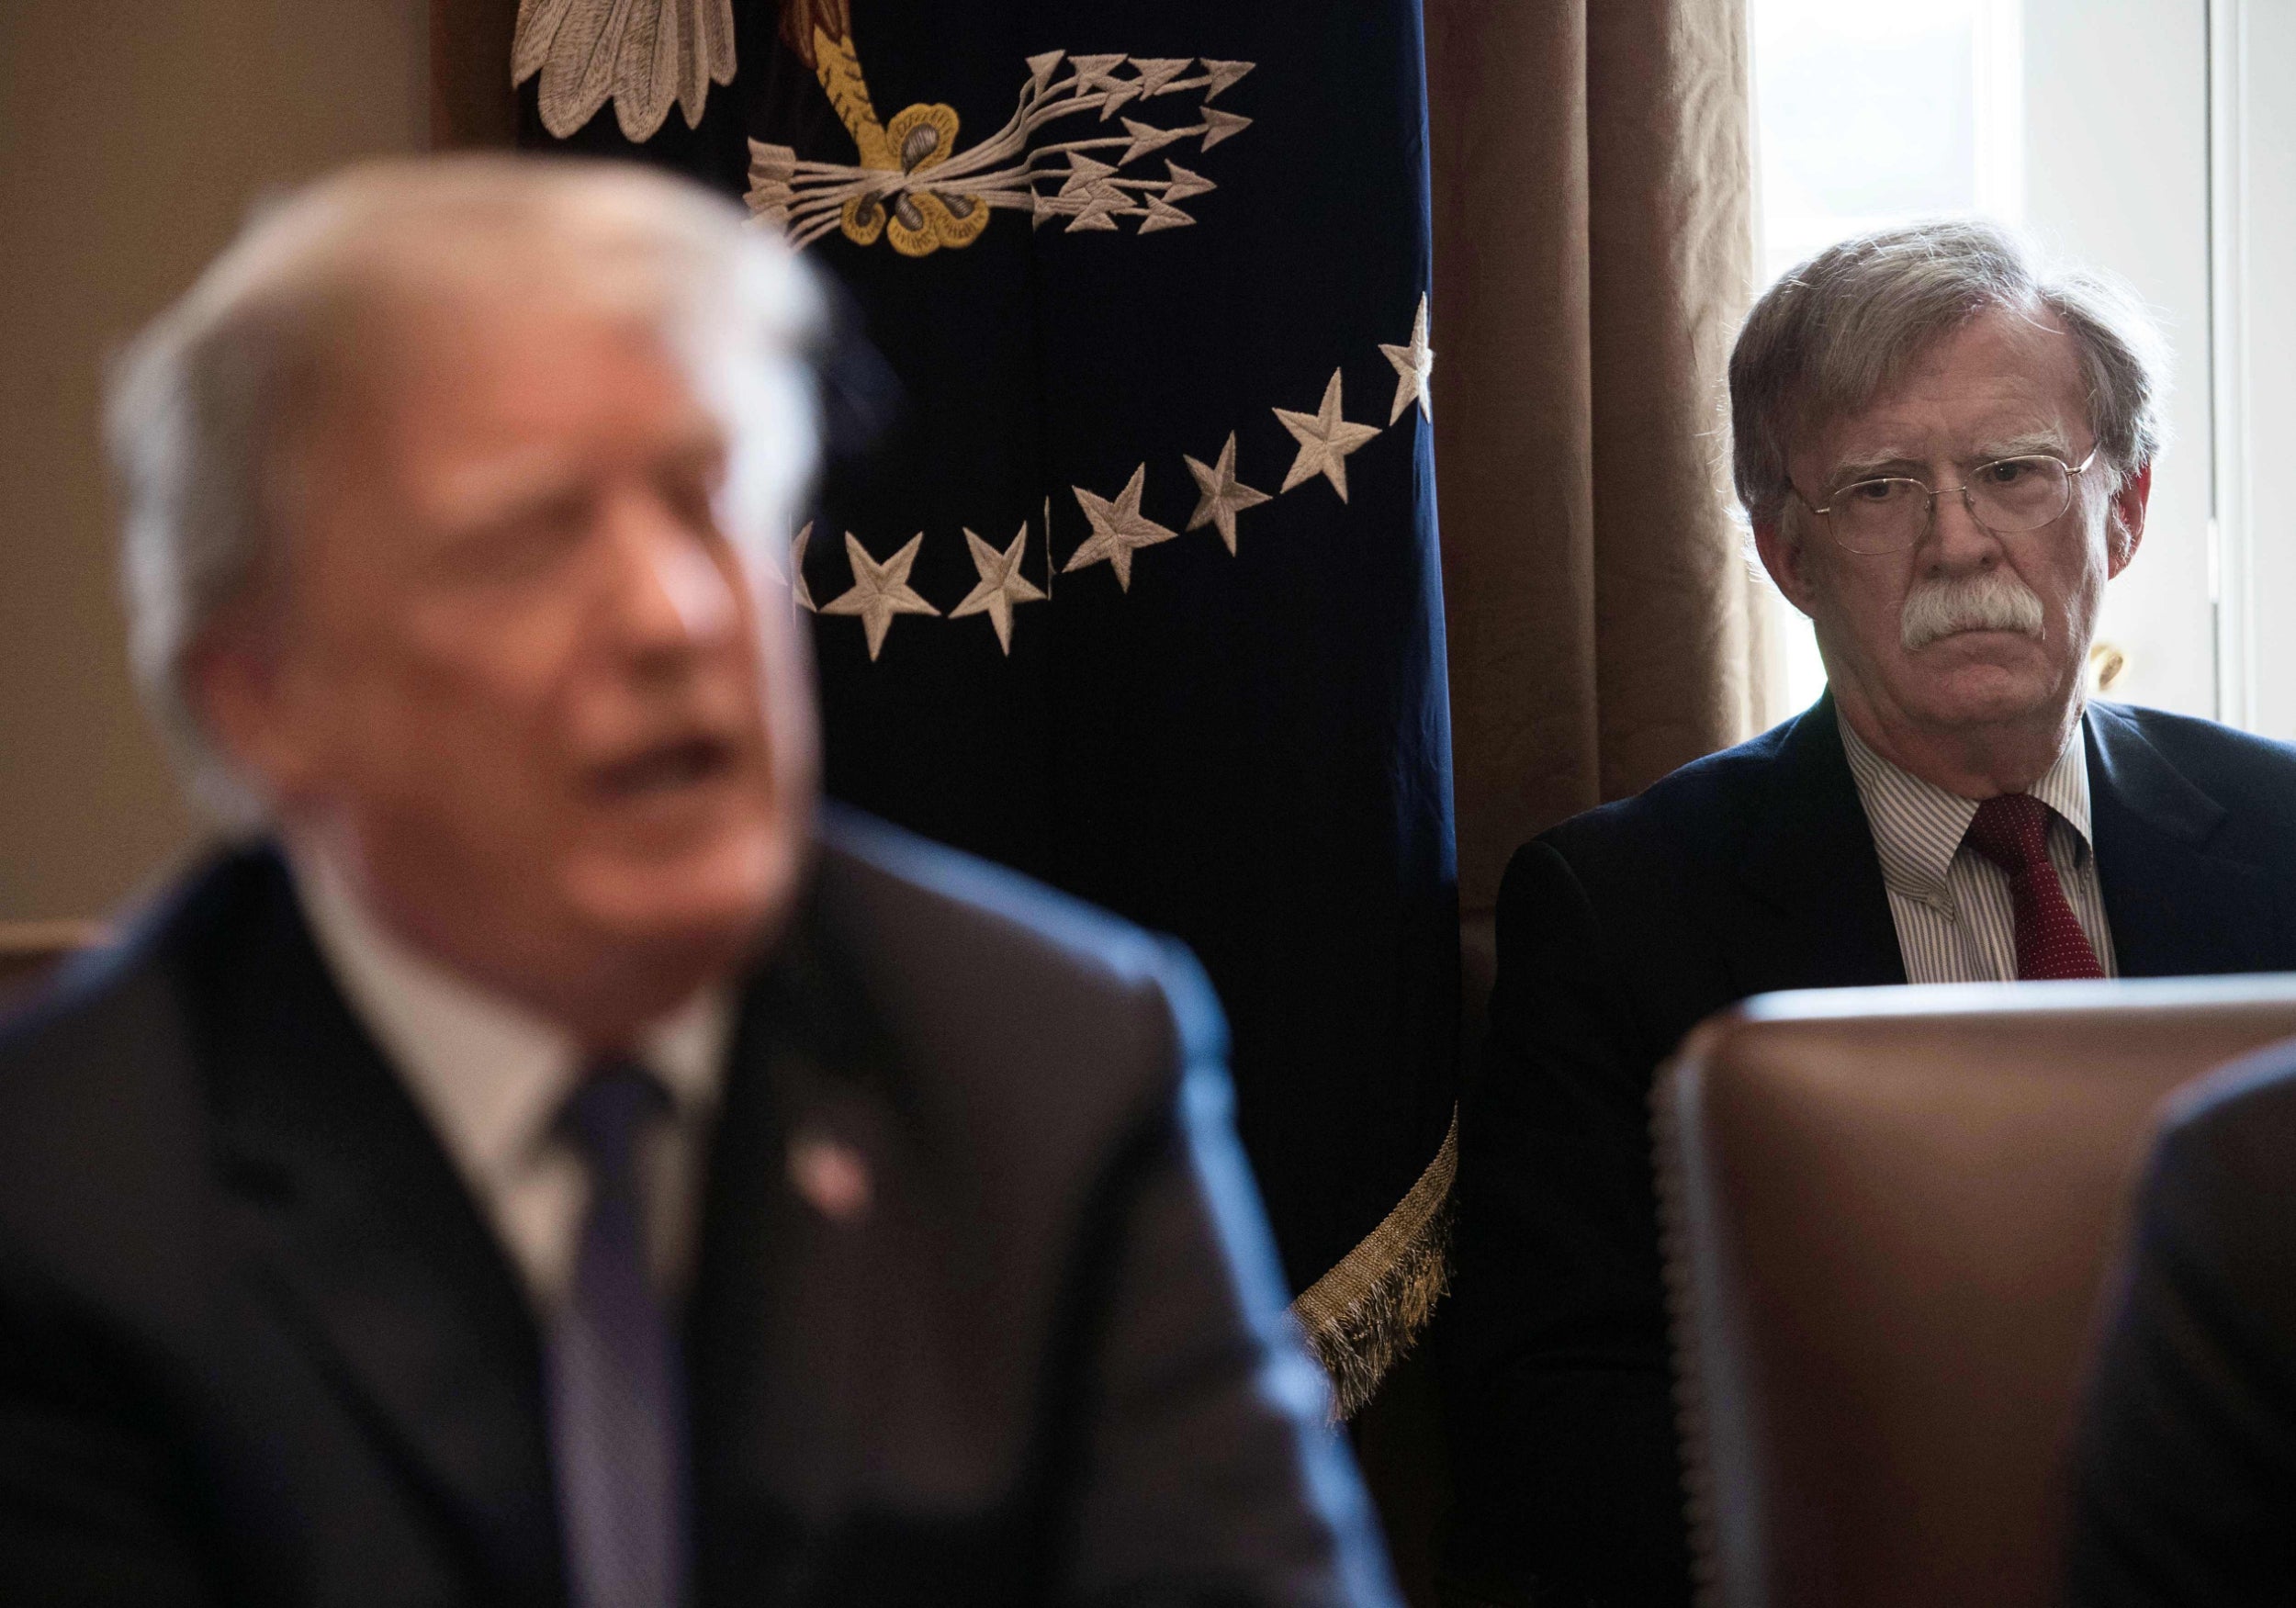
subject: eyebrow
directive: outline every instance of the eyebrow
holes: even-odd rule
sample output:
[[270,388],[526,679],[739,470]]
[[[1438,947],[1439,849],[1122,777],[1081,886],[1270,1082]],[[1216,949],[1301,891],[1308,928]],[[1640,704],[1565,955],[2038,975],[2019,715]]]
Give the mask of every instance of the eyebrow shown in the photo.
[[[584,493],[588,483],[585,462],[555,447],[522,448],[460,466],[447,484],[440,510],[450,523],[464,527],[493,525],[527,516]],[[655,458],[681,470],[699,467],[709,470],[724,461],[729,451],[724,433],[712,423],[697,423],[663,443]]]
[[[1979,444],[1970,455],[1956,461],[1964,469],[2008,457],[2045,455],[2070,461],[2071,445],[2061,432],[2045,428],[1989,439]],[[1877,454],[1872,456],[1846,460],[1835,466],[1824,484],[1836,491],[1863,480],[1885,477],[1919,478],[1928,471],[1929,464],[1903,455]]]
[[573,492],[580,485],[580,464],[554,450],[524,450],[460,466],[445,485],[439,511],[454,525],[489,524],[542,508]]

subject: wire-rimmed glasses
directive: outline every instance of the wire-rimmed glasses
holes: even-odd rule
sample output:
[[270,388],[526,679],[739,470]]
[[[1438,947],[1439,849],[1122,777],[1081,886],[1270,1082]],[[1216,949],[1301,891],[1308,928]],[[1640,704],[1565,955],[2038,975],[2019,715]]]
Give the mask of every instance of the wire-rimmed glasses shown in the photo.
[[2058,519],[2071,503],[2073,481],[2095,461],[2096,447],[2078,465],[2069,466],[2051,453],[2011,454],[1975,467],[1961,486],[1935,489],[1919,478],[1903,476],[1869,477],[1837,489],[1827,506],[1818,507],[1795,488],[1795,495],[1822,520],[1834,541],[1854,554],[1876,556],[1907,550],[1920,542],[1930,530],[1938,497],[1958,493],[1975,523],[1998,536],[2037,530]]

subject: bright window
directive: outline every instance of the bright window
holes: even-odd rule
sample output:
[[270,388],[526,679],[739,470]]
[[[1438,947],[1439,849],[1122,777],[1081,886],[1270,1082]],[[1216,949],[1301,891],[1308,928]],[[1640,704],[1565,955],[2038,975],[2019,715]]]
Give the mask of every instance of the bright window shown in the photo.
[[[2105,695],[2206,715],[2220,713],[2211,307],[2211,6],[2202,0],[1751,0],[1760,244],[1763,284],[1825,244],[1862,231],[1942,212],[1978,212],[2029,230],[2049,253],[2120,274],[2152,306],[2176,352],[2170,447],[2156,468],[2147,534],[2136,562],[2108,591],[2096,664],[2119,663]],[[1779,600],[1785,696],[1798,709],[1816,696],[1824,678],[1806,621]]]

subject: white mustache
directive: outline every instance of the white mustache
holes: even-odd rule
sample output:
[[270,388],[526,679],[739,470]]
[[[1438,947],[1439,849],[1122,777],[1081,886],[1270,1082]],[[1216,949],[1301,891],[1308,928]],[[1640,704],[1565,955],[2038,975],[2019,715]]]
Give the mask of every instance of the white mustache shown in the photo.
[[2036,594],[2012,574],[1998,569],[1971,576],[1936,579],[1920,584],[1908,594],[1901,610],[1901,643],[1907,653],[1917,652],[1944,637],[1968,631],[2004,631],[2040,638],[2045,635],[2043,605]]

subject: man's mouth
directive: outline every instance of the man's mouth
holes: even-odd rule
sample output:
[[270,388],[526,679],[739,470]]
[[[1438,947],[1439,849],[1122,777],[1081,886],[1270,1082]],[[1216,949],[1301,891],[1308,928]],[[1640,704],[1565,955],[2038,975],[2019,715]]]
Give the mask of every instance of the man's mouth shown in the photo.
[[632,801],[670,793],[724,775],[733,770],[736,756],[733,745],[720,738],[697,735],[656,745],[599,768],[595,774],[600,791],[609,799]]

